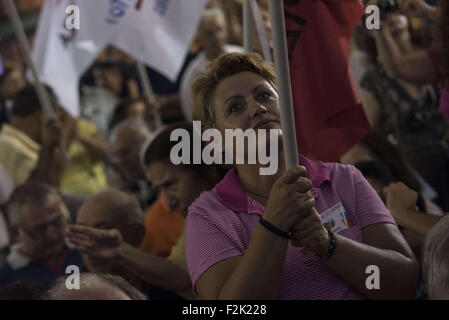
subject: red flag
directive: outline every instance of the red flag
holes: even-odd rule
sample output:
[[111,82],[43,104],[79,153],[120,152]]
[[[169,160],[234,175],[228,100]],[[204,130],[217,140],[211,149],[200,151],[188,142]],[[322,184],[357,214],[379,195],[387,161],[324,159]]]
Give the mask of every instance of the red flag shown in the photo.
[[348,63],[349,51],[349,40],[355,28],[362,17],[364,10],[360,0],[284,0],[286,25],[290,60],[290,67],[298,148],[301,153],[323,161],[338,161],[340,157],[369,132],[370,128],[358,95]]

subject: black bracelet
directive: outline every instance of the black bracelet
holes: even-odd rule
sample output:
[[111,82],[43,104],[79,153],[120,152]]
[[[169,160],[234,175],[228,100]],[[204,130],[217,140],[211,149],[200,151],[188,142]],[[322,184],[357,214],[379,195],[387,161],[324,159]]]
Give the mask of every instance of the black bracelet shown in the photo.
[[327,259],[331,257],[334,253],[336,249],[336,239],[332,231],[331,231],[327,229],[327,230],[329,237],[329,242],[327,252],[323,255],[317,255],[321,258],[325,258]]
[[267,221],[262,218],[261,216],[259,222],[266,228],[270,231],[276,234],[281,237],[286,239],[290,239],[291,235],[291,232],[286,232],[278,228]]

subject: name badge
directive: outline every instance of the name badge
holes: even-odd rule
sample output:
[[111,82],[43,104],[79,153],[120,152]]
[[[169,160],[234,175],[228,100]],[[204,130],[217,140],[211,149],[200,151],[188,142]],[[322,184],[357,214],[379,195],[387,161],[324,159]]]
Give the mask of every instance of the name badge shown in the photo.
[[337,233],[348,228],[349,226],[347,219],[347,213],[342,204],[338,203],[329,209],[324,212],[320,215],[323,225],[328,229],[335,233]]

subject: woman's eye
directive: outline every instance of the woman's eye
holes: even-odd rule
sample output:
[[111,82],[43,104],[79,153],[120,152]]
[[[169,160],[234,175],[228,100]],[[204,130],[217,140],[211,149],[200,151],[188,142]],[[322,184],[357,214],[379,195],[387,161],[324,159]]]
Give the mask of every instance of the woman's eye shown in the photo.
[[259,94],[258,99],[259,97],[259,101],[267,101],[271,99],[272,98],[272,94],[269,92],[261,92],[263,93]]
[[233,103],[229,108],[229,113],[232,113],[240,111],[242,108],[243,107],[241,103]]

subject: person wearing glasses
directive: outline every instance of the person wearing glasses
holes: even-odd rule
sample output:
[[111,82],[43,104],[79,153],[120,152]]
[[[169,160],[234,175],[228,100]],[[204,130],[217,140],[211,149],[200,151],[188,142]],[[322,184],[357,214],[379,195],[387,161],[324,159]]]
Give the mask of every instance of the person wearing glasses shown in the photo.
[[70,218],[68,211],[58,192],[51,186],[35,182],[28,182],[15,189],[7,205],[7,216],[12,242],[6,260],[0,267],[0,287],[19,281],[52,285],[61,276],[65,276],[67,266],[74,265],[81,271],[83,267],[81,256],[76,250],[72,250],[66,245],[64,233],[65,227]]

